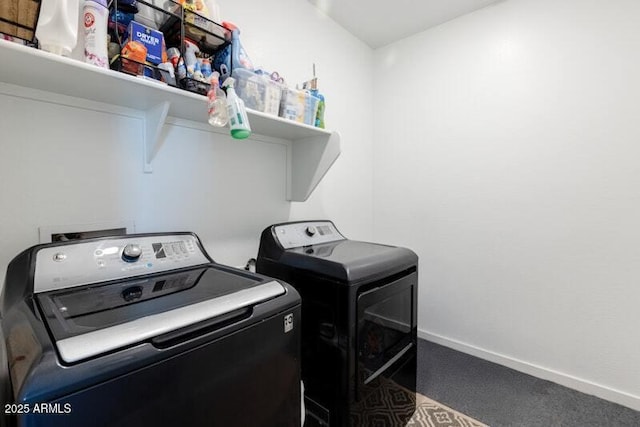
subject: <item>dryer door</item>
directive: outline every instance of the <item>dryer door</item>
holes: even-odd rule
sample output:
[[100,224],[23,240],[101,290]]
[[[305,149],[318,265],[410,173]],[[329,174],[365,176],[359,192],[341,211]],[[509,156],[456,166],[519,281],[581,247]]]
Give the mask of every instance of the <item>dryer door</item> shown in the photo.
[[[368,392],[369,388],[378,388],[381,384],[390,380],[399,367],[409,359],[416,351],[417,316],[416,311],[417,283],[417,273],[414,272],[385,285],[361,293],[358,297],[357,340],[358,344],[357,359],[358,387],[358,399],[362,399]],[[405,388],[413,388],[410,380]],[[413,382],[415,385],[415,374]]]

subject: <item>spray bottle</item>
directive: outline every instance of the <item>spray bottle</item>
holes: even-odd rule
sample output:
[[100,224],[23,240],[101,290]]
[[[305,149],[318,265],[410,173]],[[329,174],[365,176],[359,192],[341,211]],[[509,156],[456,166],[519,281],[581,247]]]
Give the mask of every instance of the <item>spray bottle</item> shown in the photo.
[[251,130],[247,115],[245,106],[243,101],[239,98],[234,89],[234,84],[235,80],[231,77],[229,77],[223,82],[227,92],[227,110],[231,136],[236,139],[243,139],[248,138],[251,134]]
[[224,127],[228,121],[226,96],[219,86],[219,72],[213,72],[210,77],[210,89],[207,94],[208,100],[208,114],[209,116],[208,121],[212,126],[219,127]]

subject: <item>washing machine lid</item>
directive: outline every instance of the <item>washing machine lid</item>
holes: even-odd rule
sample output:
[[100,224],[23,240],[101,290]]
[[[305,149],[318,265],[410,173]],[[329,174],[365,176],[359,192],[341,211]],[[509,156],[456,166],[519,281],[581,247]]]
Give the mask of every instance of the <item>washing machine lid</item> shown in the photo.
[[284,251],[277,262],[295,268],[315,273],[319,275],[326,276],[348,283],[353,283],[385,277],[418,265],[418,257],[414,252],[405,248],[351,240],[338,241],[288,249]]
[[207,266],[159,274],[40,293],[36,296],[59,354],[64,362],[72,363],[142,342],[172,331],[211,319],[222,317],[226,318],[249,310],[253,305],[276,297],[285,293],[285,289],[280,283],[213,264]]

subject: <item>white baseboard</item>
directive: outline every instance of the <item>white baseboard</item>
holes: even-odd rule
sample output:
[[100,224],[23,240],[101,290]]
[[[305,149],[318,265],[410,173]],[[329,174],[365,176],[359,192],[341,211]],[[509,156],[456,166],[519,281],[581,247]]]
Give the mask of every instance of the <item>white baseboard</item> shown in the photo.
[[462,342],[419,329],[417,335],[421,338],[488,361],[496,363],[527,374],[565,386],[569,388],[619,404],[640,412],[640,397],[563,373],[490,351]]

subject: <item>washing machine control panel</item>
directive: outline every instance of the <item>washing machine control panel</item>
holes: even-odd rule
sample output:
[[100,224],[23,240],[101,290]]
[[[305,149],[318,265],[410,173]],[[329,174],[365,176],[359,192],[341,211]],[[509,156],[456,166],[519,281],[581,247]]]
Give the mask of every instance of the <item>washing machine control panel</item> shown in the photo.
[[288,249],[341,240],[346,239],[338,231],[331,221],[313,221],[315,222],[294,223],[275,226],[275,233],[279,243],[284,249]]
[[195,236],[186,234],[168,234],[153,236],[126,236],[102,239],[93,241],[80,241],[70,244],[44,247],[37,252],[34,280],[34,293],[43,292],[106,281],[200,265],[209,263]]

